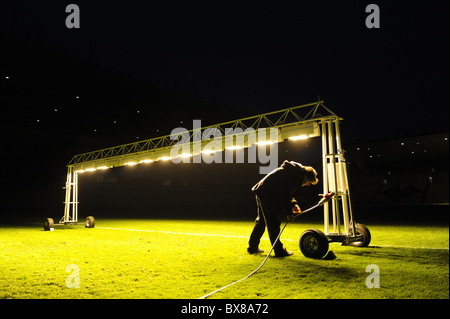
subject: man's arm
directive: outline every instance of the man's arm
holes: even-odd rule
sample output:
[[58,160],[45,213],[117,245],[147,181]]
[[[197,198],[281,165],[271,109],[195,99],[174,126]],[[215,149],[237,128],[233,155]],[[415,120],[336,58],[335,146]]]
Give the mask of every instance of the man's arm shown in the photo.
[[301,212],[301,210],[295,198],[292,198],[291,201],[291,210],[289,214],[287,214],[287,218],[290,222],[294,221],[295,217],[295,214],[297,214]]

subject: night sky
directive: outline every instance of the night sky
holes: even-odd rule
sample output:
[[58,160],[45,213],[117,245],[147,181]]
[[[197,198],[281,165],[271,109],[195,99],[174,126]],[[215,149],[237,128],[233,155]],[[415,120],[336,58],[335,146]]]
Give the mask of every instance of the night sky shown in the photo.
[[[16,32],[28,32],[31,36],[100,64],[147,78],[213,99],[238,111],[229,115],[224,121],[323,99],[328,107],[345,119],[343,135],[349,140],[385,138],[448,131],[448,1],[379,1],[381,28],[369,30],[365,25],[367,1],[287,1],[281,3],[270,1],[74,1],[80,8],[80,29],[68,29],[65,25],[67,1],[10,1],[1,3],[0,21],[3,26],[13,26]],[[166,127],[164,132],[168,134],[173,127]]]
[[[168,134],[177,126],[192,129],[192,119],[201,119],[204,126],[321,100],[338,115],[344,118],[341,130],[343,144],[449,132],[449,68],[448,1],[375,1],[380,9],[380,28],[366,28],[366,6],[374,1],[123,1],[14,1],[0,3],[0,30],[8,39],[1,48],[0,75],[2,165],[0,192],[3,214],[21,210],[45,218],[44,205],[58,205],[51,213],[59,216],[64,195],[65,167],[72,155]],[[76,3],[80,9],[80,29],[66,28],[66,5]],[[243,180],[243,175],[232,168],[228,183],[241,177],[242,188],[230,184],[229,189],[243,189],[251,197],[250,187],[257,181],[258,175]],[[122,180],[115,185],[104,181],[122,179],[119,170],[118,177],[92,177],[90,188],[114,187],[120,195]],[[197,166],[185,180],[178,181],[180,185],[192,185],[204,170]],[[214,187],[216,181],[204,175],[198,192]],[[172,193],[160,189],[166,181],[162,175],[160,180],[155,179],[155,188],[170,197]],[[208,169],[211,174],[227,174],[222,166]],[[306,153],[297,151],[294,159],[303,160]],[[140,188],[145,195],[150,189]]]

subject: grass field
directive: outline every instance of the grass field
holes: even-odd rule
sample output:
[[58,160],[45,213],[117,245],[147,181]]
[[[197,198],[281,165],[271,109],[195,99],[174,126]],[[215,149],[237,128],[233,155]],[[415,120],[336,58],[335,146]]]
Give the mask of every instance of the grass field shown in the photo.
[[[23,227],[0,226],[0,298],[14,299],[19,298],[144,298],[183,299],[198,298],[247,275],[263,262],[265,255],[249,255],[246,251],[248,239],[253,223],[240,221],[125,220],[97,220],[96,227],[91,229],[76,226],[55,228],[54,232],[44,231],[41,225]],[[294,256],[286,258],[270,258],[260,271],[248,279],[215,294],[210,298],[251,298],[289,299],[302,298],[364,299],[381,298],[449,298],[449,227],[367,225],[372,233],[372,243],[367,249],[330,244],[330,248],[338,258],[334,260],[315,260],[304,257],[298,247],[298,238],[303,231],[309,228],[324,228],[319,224],[306,224],[296,222],[288,225],[281,238],[286,248],[294,251]],[[380,288],[367,288],[366,279],[369,274],[365,268],[372,264],[378,265],[380,272]],[[66,281],[74,266],[79,270],[79,288],[67,288]],[[268,252],[270,247],[266,232],[260,246]]]

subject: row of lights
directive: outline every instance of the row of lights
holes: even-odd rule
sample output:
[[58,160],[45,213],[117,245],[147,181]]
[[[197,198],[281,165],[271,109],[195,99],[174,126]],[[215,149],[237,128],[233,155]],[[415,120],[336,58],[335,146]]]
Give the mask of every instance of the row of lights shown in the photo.
[[[100,170],[104,170],[114,167],[112,166],[100,166],[100,167],[83,169],[75,171],[77,173],[91,172],[93,171]],[[132,162],[134,161],[124,163],[124,165],[131,166],[132,166],[143,163],[151,163],[155,161],[149,159],[144,159],[146,160],[142,160],[138,163],[139,162]],[[159,157],[156,161],[167,161],[172,159],[173,158],[168,156]],[[216,151],[212,150],[208,150],[204,151],[201,151],[202,154],[208,154],[210,155],[216,153]],[[193,155],[189,153],[185,153],[187,154],[182,154],[178,157],[185,158],[192,157]],[[234,147],[229,147],[226,149],[234,150],[238,149],[242,149],[244,147],[236,146],[232,146]]]
[[[106,170],[111,168],[114,166],[99,166],[101,167],[93,168],[81,169],[74,172],[78,173],[91,172],[98,170]],[[142,163],[151,163],[155,161],[148,159],[144,159],[146,160],[142,160],[138,163],[139,162],[134,162],[132,161],[124,163],[124,165],[131,166],[133,166]],[[171,159],[171,157],[166,156],[164,157],[158,158],[157,161],[166,161]],[[193,156],[190,154],[183,154],[179,157],[188,157]]]
[[[81,169],[74,172],[79,173],[90,172],[98,170],[104,170],[114,167],[112,166],[99,166],[101,167],[93,168]],[[151,163],[155,161],[148,159],[144,159],[146,160],[142,160],[138,163],[139,162],[135,162],[131,161],[123,164],[127,166],[132,166],[143,163]],[[167,161],[171,159],[173,159],[172,158],[168,156],[164,156],[157,159],[156,161]],[[190,157],[192,157],[192,154],[181,154],[179,157],[185,158]],[[207,153],[212,154],[216,152],[214,151],[203,151],[200,153]]]
[[[74,172],[79,173],[90,172],[98,170],[104,170],[114,167],[112,166],[99,166],[101,167],[93,168],[81,169]],[[134,162],[132,161],[124,163],[123,165],[132,166],[143,163],[151,163],[155,161],[148,159],[146,159],[139,162]],[[307,134],[299,136],[290,137],[289,140],[295,141],[298,140],[303,140],[308,138]],[[241,146],[231,146],[229,147],[225,147],[225,149],[232,150],[237,150],[245,148]],[[257,142],[256,145],[269,145],[275,142],[268,140],[270,141]],[[200,153],[210,155],[215,153],[218,151],[210,150],[204,150]],[[167,161],[172,159],[173,157],[165,156],[157,159],[157,161]],[[189,153],[179,155],[179,157],[184,158],[192,157],[193,155]]]

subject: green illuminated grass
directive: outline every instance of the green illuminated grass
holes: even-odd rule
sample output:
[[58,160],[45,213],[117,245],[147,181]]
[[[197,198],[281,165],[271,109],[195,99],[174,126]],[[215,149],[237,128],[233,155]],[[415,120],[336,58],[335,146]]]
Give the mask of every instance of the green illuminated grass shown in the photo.
[[[0,298],[198,298],[245,276],[256,268],[263,260],[266,255],[249,255],[246,251],[248,238],[254,222],[141,220],[97,220],[96,228],[88,229],[77,226],[56,228],[54,232],[43,231],[40,225],[33,227],[0,227]],[[293,257],[279,259],[271,257],[257,274],[212,296],[211,298],[275,298],[449,298],[449,227],[381,226],[368,226],[372,234],[372,245],[366,249],[331,244],[330,248],[337,256],[336,260],[312,260],[303,256],[298,247],[298,238],[303,231],[309,228],[323,229],[322,225],[297,222],[287,226],[282,236],[283,244],[295,253]],[[380,270],[380,288],[367,289],[366,284],[366,267],[370,264],[377,264]],[[65,268],[71,264],[78,265],[80,272],[80,288],[67,288],[65,282],[68,275]],[[265,234],[260,247],[268,252],[271,246]]]

